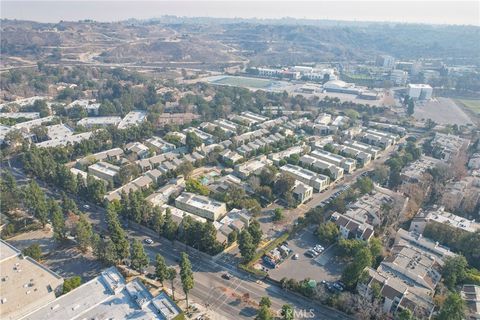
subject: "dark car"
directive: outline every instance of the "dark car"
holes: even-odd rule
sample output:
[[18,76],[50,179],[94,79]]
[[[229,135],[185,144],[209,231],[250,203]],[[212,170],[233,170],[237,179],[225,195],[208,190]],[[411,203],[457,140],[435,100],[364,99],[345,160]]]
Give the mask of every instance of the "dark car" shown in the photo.
[[150,279],[155,280],[157,279],[156,275],[152,273],[148,273],[147,272],[146,277]]
[[222,273],[222,278],[228,280],[229,280],[233,277],[228,273],[224,273],[223,275]]

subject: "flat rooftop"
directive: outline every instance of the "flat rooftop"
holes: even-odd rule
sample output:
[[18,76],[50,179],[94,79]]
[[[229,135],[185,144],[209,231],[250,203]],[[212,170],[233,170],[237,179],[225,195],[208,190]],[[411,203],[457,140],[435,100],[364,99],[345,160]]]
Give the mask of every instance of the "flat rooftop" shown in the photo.
[[222,208],[225,208],[225,203],[219,202],[211,199],[207,197],[187,192],[183,192],[180,196],[176,198],[176,201],[179,201],[187,204],[194,207],[210,211],[216,211]]
[[133,319],[137,320],[166,319],[175,311],[179,314],[182,311],[170,300],[170,309],[156,308],[165,298],[163,294],[154,298],[143,284],[137,278],[127,284],[123,277],[114,266],[105,270],[102,274],[68,293],[49,303],[41,307],[32,313],[21,319],[38,320],[92,319]]
[[18,250],[2,240],[0,240],[0,251],[1,255],[0,268],[0,276],[1,280],[0,293],[1,304],[0,313],[0,318],[3,320],[17,319],[50,302],[55,299],[55,291],[61,287],[64,279],[52,271],[46,268],[29,257],[23,257]]

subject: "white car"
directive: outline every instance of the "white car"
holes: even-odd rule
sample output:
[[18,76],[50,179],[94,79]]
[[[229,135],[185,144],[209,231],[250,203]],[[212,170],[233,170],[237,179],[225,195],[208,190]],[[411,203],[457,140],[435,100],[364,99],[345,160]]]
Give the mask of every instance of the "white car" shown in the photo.
[[153,240],[149,238],[148,238],[143,241],[148,244],[153,244]]
[[86,204],[82,207],[85,209],[90,209],[90,206],[87,204]]

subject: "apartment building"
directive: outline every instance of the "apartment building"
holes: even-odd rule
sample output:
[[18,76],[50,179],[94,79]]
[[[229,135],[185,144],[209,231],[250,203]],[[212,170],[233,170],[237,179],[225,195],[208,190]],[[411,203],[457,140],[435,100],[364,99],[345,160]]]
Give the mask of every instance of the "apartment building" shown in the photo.
[[120,167],[111,164],[106,162],[100,161],[94,164],[93,164],[88,167],[88,173],[109,182],[113,183],[115,178],[118,174],[120,170]]
[[358,137],[362,142],[385,149],[395,144],[398,139],[398,136],[392,134],[377,130],[373,129],[367,129],[367,130],[359,134]]
[[300,159],[300,163],[306,168],[322,172],[332,177],[335,182],[343,177],[344,173],[343,169],[335,165],[320,159],[313,157],[309,155],[303,155]]
[[310,186],[304,183],[297,180],[295,180],[295,184],[292,190],[292,194],[294,198],[297,202],[301,204],[304,203],[309,200],[313,197],[313,187]]
[[344,169],[344,172],[348,173],[352,173],[356,168],[356,162],[354,159],[346,158],[336,154],[328,152],[323,150],[318,149],[313,151],[310,154],[311,156],[327,162],[335,165],[339,167]]
[[374,233],[374,228],[369,224],[365,222],[358,221],[350,217],[340,213],[334,212],[330,218],[339,228],[341,237],[347,239],[354,239],[368,241],[373,237]]
[[293,176],[297,180],[304,183],[309,186],[320,192],[326,189],[329,185],[330,181],[329,177],[321,174],[319,174],[295,165],[288,164],[280,167],[280,172],[287,173]]
[[439,150],[436,153],[440,155],[439,159],[446,161],[450,161],[456,156],[457,156],[462,148],[466,148],[470,144],[470,140],[466,139],[460,137],[455,135],[449,134],[436,133],[432,143],[433,148]]
[[226,204],[224,203],[213,200],[207,197],[187,192],[183,192],[180,196],[176,198],[175,202],[175,206],[178,208],[199,216],[207,219],[211,221],[216,221],[223,217],[227,213]]
[[119,123],[118,125],[118,129],[126,129],[130,127],[139,125],[146,120],[148,114],[144,111],[140,111],[136,110],[138,111],[132,111],[127,114]]
[[272,160],[275,165],[279,165],[280,161],[285,159],[293,155],[299,155],[309,151],[311,147],[305,146],[294,146],[285,150],[275,153],[269,154],[268,157],[271,161]]
[[370,155],[372,160],[377,159],[381,154],[382,150],[379,148],[354,140],[347,140],[343,143],[344,145],[362,152],[364,152]]
[[167,142],[160,138],[156,136],[154,136],[144,141],[145,145],[152,149],[158,154],[164,153],[167,152],[172,151],[177,148],[174,144]]
[[270,160],[264,155],[258,157],[237,165],[235,167],[234,171],[236,175],[242,179],[247,179],[250,175],[255,174],[259,174],[263,168],[269,165],[272,165],[273,162]]
[[425,210],[420,210],[416,217],[411,221],[410,231],[413,231],[422,235],[427,225],[436,223],[441,224],[460,231],[469,232],[473,233],[480,230],[480,224],[474,220],[470,220],[465,218],[446,211],[443,206],[435,207]]
[[77,125],[82,126],[87,128],[98,127],[117,126],[122,120],[120,117],[116,116],[102,116],[98,117],[87,117],[82,119],[77,122]]
[[340,145],[336,143],[332,143],[330,144],[334,149],[334,150],[343,156],[344,156],[355,159],[360,165],[365,166],[369,164],[371,160],[372,159],[370,154],[364,152],[354,148],[344,145]]

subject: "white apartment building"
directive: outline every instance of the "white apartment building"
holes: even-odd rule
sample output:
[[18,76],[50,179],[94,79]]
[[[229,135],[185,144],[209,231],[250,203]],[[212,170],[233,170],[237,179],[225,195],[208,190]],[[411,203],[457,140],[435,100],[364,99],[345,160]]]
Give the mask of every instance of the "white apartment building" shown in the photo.
[[413,98],[415,100],[429,100],[432,98],[433,90],[431,86],[427,84],[409,84],[408,87],[407,93],[409,97]]
[[93,164],[88,167],[88,173],[102,179],[113,183],[114,179],[118,174],[120,169],[120,167],[111,164],[106,162],[100,161],[94,164]]
[[323,175],[315,173],[311,171],[295,165],[288,164],[279,168],[282,173],[287,173],[293,176],[297,180],[306,184],[312,187],[316,190],[320,192],[324,190],[329,186],[330,180],[328,176]]
[[343,168],[346,173],[350,173],[354,171],[356,168],[356,161],[353,159],[343,157],[323,150],[315,150],[310,153],[310,155],[321,160],[328,162],[337,166]]
[[308,168],[313,168],[324,171],[328,171],[335,181],[340,179],[343,178],[344,174],[344,170],[341,168],[335,165],[323,160],[313,157],[309,155],[303,155],[300,159],[300,163]]
[[124,117],[118,125],[118,129],[127,129],[127,128],[141,124],[142,122],[146,120],[147,114],[145,111],[131,111]]
[[117,126],[122,120],[120,117],[116,116],[102,116],[98,117],[90,117],[84,118],[78,121],[77,125],[83,126],[89,128],[96,126],[104,127],[109,126]]
[[251,175],[260,173],[262,169],[266,166],[271,165],[273,162],[270,160],[264,155],[258,157],[237,165],[236,165],[234,170],[236,175],[242,179],[246,179],[247,178]]
[[480,224],[474,220],[470,220],[445,211],[445,209],[443,206],[436,208],[435,207],[426,211],[420,211],[415,218],[411,222],[410,230],[422,235],[427,225],[433,223],[437,223],[445,225],[460,231],[469,232],[473,233],[480,230]]
[[212,221],[216,221],[222,218],[227,212],[226,204],[224,203],[213,200],[207,197],[187,192],[183,192],[180,196],[176,198],[175,202],[175,206],[178,208]]

